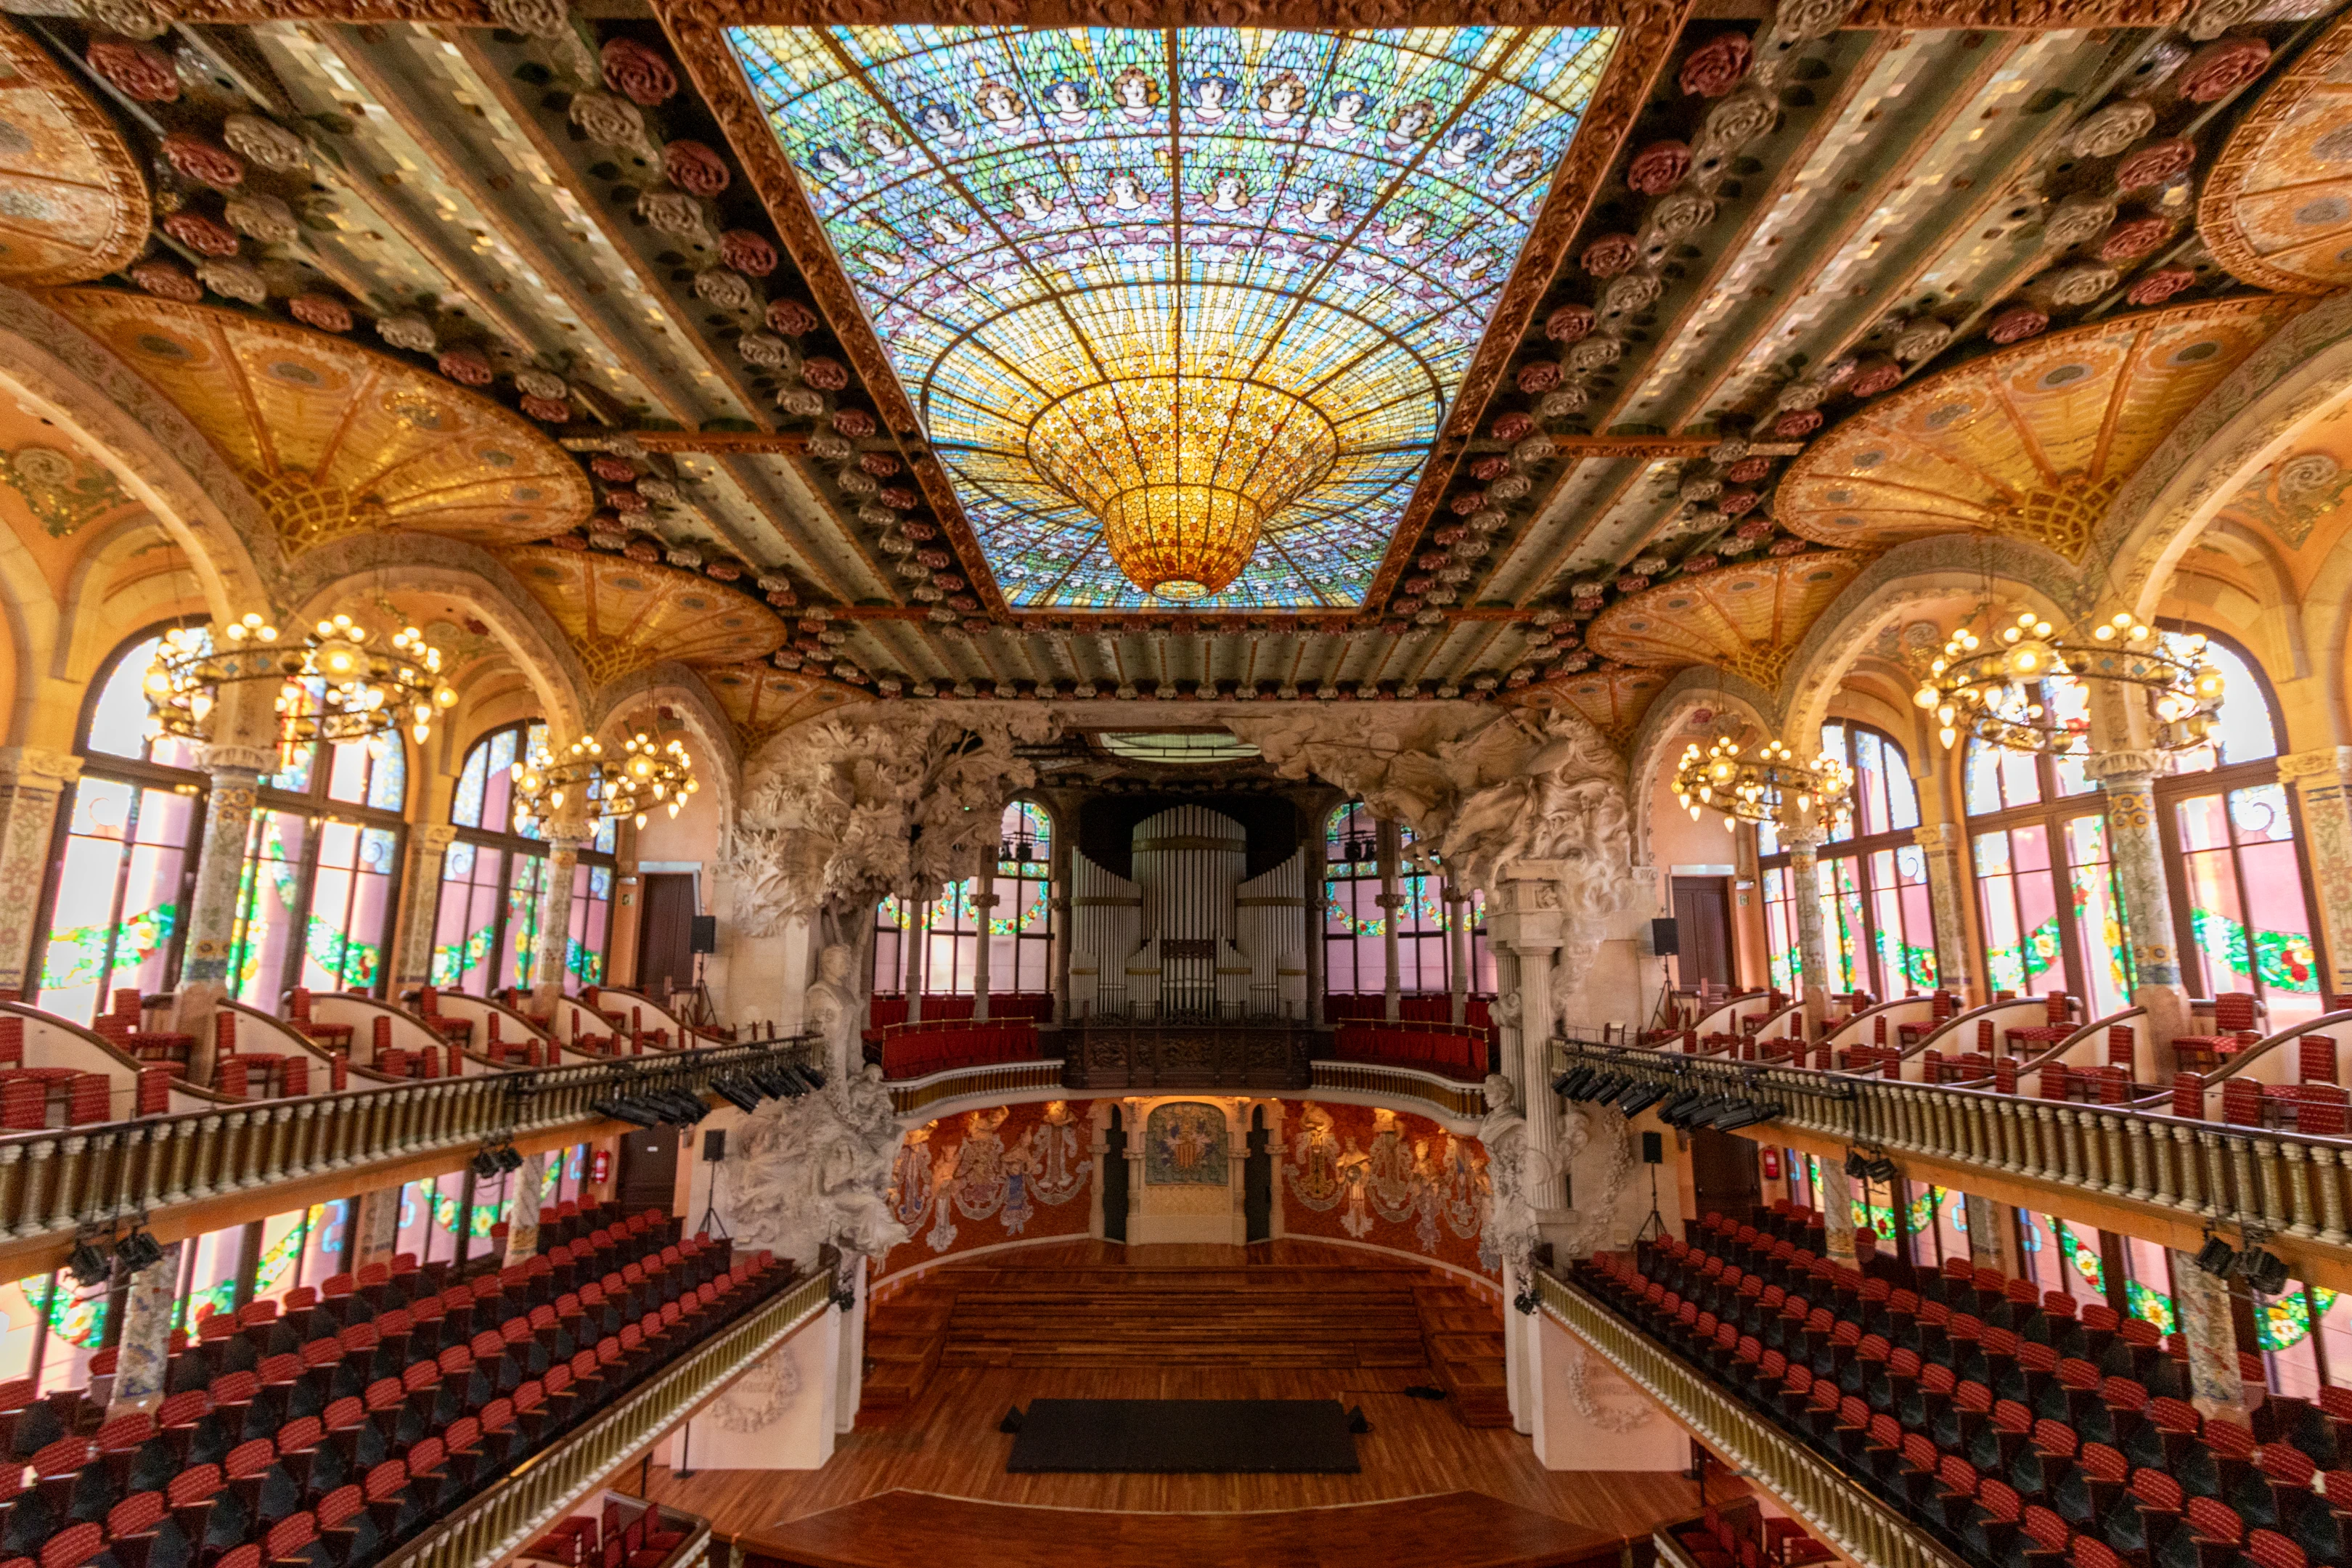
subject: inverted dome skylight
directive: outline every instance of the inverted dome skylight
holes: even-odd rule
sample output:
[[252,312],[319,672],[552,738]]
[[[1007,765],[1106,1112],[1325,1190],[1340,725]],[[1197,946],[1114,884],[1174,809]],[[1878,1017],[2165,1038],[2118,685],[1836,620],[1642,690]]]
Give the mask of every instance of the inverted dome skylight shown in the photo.
[[1377,32],[763,26],[730,29],[730,38],[965,506],[1006,599],[1018,607],[1121,607],[1185,600],[1212,609],[1353,605],[1362,599],[1599,75],[1614,33],[1593,28],[1458,28]]

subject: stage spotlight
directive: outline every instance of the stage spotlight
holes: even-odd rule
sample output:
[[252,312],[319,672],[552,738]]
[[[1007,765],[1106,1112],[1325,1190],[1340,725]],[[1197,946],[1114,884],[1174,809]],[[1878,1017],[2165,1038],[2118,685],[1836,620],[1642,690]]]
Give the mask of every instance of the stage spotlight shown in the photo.
[[2250,1289],[2262,1295],[2276,1296],[2285,1289],[2288,1279],[2288,1266],[2283,1258],[2263,1247],[2251,1247],[2240,1256],[2239,1266]]
[[659,1124],[661,1118],[641,1102],[632,1098],[601,1100],[591,1102],[590,1109],[601,1116],[631,1123],[640,1128],[650,1129]]
[[740,1110],[749,1113],[756,1110],[762,1097],[755,1088],[732,1079],[719,1079],[712,1081],[712,1089]]
[[1667,1091],[1667,1085],[1654,1081],[1637,1089],[1618,1102],[1618,1110],[1629,1121],[1664,1098]]
[[790,1070],[795,1072],[804,1080],[811,1090],[821,1090],[825,1087],[826,1076],[823,1070],[810,1064],[790,1064]]
[[1862,1179],[1868,1173],[1868,1161],[1858,1150],[1850,1150],[1844,1161],[1844,1172],[1850,1178]]
[[469,1169],[478,1180],[490,1180],[499,1174],[502,1168],[493,1152],[485,1148],[473,1156],[469,1163]]
[[1732,1115],[1715,1122],[1717,1130],[1728,1132],[1777,1119],[1784,1112],[1784,1106],[1776,1102],[1759,1104],[1750,1102]]
[[134,1230],[117,1243],[115,1256],[126,1273],[133,1275],[161,1261],[163,1257],[163,1248],[153,1237],[142,1227]]
[[1865,1173],[1870,1181],[1884,1184],[1895,1180],[1898,1173],[1895,1162],[1882,1154],[1865,1163]]
[[1694,1089],[1685,1089],[1667,1100],[1658,1110],[1659,1119],[1670,1125],[1679,1126],[1681,1118],[1704,1097],[1701,1091]]
[[494,1152],[494,1156],[500,1173],[510,1173],[520,1168],[524,1163],[524,1157],[509,1144],[501,1146]]
[[2236,1259],[2236,1251],[2218,1235],[2208,1237],[2193,1260],[2199,1269],[2213,1277],[2226,1279],[2231,1271]]
[[108,1257],[100,1248],[86,1238],[78,1243],[65,1262],[65,1269],[79,1285],[86,1288],[106,1283],[110,1271]]

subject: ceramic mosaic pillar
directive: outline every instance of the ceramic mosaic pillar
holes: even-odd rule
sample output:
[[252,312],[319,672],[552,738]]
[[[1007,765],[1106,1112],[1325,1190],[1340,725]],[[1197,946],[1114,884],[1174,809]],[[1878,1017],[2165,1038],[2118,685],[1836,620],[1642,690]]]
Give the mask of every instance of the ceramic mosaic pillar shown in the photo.
[[911,889],[901,900],[908,920],[904,939],[904,969],[903,988],[907,1005],[906,1023],[920,1022],[922,1015],[922,995],[926,979],[928,939],[927,930],[929,903]]
[[1071,849],[1057,834],[1053,845],[1049,903],[1051,924],[1052,982],[1054,999],[1054,1016],[1057,1024],[1070,1020],[1069,992],[1073,906],[1069,890],[1073,873]]
[[2352,994],[2352,747],[2337,746],[2279,757],[2279,777],[2297,792],[2305,849],[2317,895],[2317,912],[2327,961],[2328,992],[2334,995]]
[[41,887],[60,801],[81,770],[81,758],[31,746],[0,751],[0,885],[26,891],[0,905],[0,991],[19,997],[31,978],[27,973],[38,910],[35,890]]
[[1855,1266],[1857,1255],[1853,1202],[1853,1183],[1842,1164],[1825,1157],[1821,1163],[1822,1203],[1824,1220],[1826,1254],[1832,1261],[1849,1267]]
[[1450,1021],[1456,1026],[1465,1025],[1472,958],[1471,926],[1472,911],[1469,897],[1454,890],[1449,884],[1444,896],[1450,977]]
[[446,851],[455,839],[455,826],[436,823],[411,829],[408,863],[404,879],[403,905],[399,917],[398,965],[394,993],[430,982],[438,904]]
[[538,1255],[540,1224],[548,1153],[536,1153],[526,1158],[522,1165],[511,1174],[513,1200],[509,1215],[504,1264],[509,1268]]
[[1996,1269],[2006,1275],[2019,1274],[2014,1242],[2014,1227],[2000,1204],[1977,1194],[1965,1194],[1966,1220],[1971,1264],[1976,1268]]
[[2188,1351],[2188,1368],[2193,1405],[2206,1419],[2225,1418],[2242,1425],[2248,1422],[2243,1384],[2241,1381],[2229,1284],[2198,1268],[2192,1254],[2175,1251],[2172,1268],[2179,1329]]
[[1327,984],[1327,934],[1329,898],[1328,883],[1327,839],[1321,831],[1309,831],[1305,835],[1306,863],[1304,925],[1304,951],[1307,973],[1306,1016],[1310,1026],[1319,1028],[1325,1026],[1325,994]]
[[2166,1045],[2185,1028],[2189,1015],[2153,790],[2153,779],[2169,765],[2163,753],[2142,751],[2117,751],[2093,755],[2085,763],[2086,773],[2100,784],[2104,796],[2108,847],[2116,869],[2136,971],[2134,1003],[2147,1009],[2154,1039]]
[[117,1371],[106,1411],[107,1419],[155,1408],[163,1399],[184,1240],[164,1246],[162,1259],[131,1277],[119,1342]]
[[355,1272],[379,1261],[390,1265],[396,1253],[403,1189],[395,1186],[364,1193],[359,1197],[352,1223],[351,1268]]
[[1817,850],[1826,837],[1818,828],[1783,830],[1780,839],[1790,847],[1790,866],[1799,950],[1798,956],[1803,988],[1802,1005],[1807,1038],[1819,1039],[1825,1029],[1830,978],[1819,890]]
[[208,1084],[212,1068],[213,1007],[233,991],[229,973],[240,882],[260,778],[276,765],[275,753],[259,748],[215,745],[205,748],[205,763],[211,787],[194,890],[187,919],[179,992],[175,1008],[176,1028],[198,1037],[190,1066],[192,1079]]
[[548,849],[538,939],[532,963],[534,1005],[542,1012],[551,1012],[562,994],[570,950],[570,916],[579,852],[585,838],[566,834],[551,836],[545,840]]
[[1384,820],[1376,823],[1377,862],[1382,889],[1377,900],[1384,912],[1382,923],[1385,972],[1383,1017],[1388,1022],[1398,1022],[1401,1016],[1400,922],[1404,901],[1400,889],[1401,836],[1397,823]]
[[974,1018],[982,1023],[990,1020],[990,1001],[992,975],[990,926],[993,910],[1001,901],[993,888],[997,856],[995,844],[982,844],[974,870],[975,886],[972,900],[975,913]]
[[1923,826],[1914,831],[1915,843],[1922,849],[1929,892],[1939,984],[1958,995],[1969,995],[1971,987],[1969,953],[1964,912],[1966,888],[1960,852],[1963,841],[1962,830],[1948,822]]

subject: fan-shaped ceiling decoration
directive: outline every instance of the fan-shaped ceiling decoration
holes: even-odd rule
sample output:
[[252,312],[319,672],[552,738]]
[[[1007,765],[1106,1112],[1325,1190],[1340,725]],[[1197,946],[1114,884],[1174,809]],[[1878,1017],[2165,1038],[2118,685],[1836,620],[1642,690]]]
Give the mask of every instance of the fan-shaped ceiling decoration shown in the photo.
[[1990,354],[1865,405],[1796,458],[1779,488],[1778,516],[1794,532],[1833,545],[1886,545],[1918,537],[1979,529],[2029,540],[2078,561],[2115,494],[2179,420],[2307,300],[2272,297],[2221,300],[2101,321]]
[[2345,18],[2299,58],[2236,126],[2205,184],[2199,211],[2200,234],[2214,255],[2233,275],[2257,287],[2299,293],[2326,293],[2352,284],[2352,18]]
[[493,544],[541,538],[570,529],[593,510],[593,493],[577,463],[527,420],[442,378],[337,337],[223,309],[176,303],[117,290],[83,289],[51,295],[57,306],[114,351],[185,415],[236,468],[283,536],[297,549],[364,529],[415,529]]
[[137,162],[106,114],[48,55],[14,26],[0,22],[0,280],[24,285],[69,282],[99,277],[127,265],[147,243],[151,216],[150,198]]
[[1654,668],[1616,668],[1559,676],[1540,687],[1544,701],[1579,713],[1612,740],[1622,743],[1634,730],[1645,711],[1671,677]]
[[1704,663],[1742,677],[1768,691],[1775,689],[1787,661],[1815,618],[1859,573],[1864,558],[1853,551],[1807,553],[1726,567],[1650,588],[1613,604],[1592,621],[1586,644],[1598,656],[1629,664],[1672,668]]
[[1217,28],[756,27],[730,31],[737,53],[960,493],[1000,584],[1015,605],[1120,606],[1169,598],[1231,608],[1353,604],[1362,599],[1599,77],[1615,34],[1611,29],[1473,27],[1347,33]]
[[733,665],[766,658],[784,642],[787,627],[770,607],[698,574],[620,556],[539,545],[506,552],[519,578],[569,636],[591,680],[599,685],[667,658],[698,666]]
[[805,717],[831,707],[866,700],[867,694],[856,689],[804,674],[782,672],[759,662],[712,671],[705,677],[721,709],[734,724],[747,756],[766,740]]

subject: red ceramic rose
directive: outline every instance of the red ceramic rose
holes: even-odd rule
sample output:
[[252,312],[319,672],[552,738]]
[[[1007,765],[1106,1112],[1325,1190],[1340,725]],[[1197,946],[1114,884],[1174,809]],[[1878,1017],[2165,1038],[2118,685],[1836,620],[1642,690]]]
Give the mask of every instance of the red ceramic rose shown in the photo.
[[720,235],[719,254],[724,265],[749,277],[762,278],[772,273],[779,263],[778,254],[773,246],[760,234],[742,229],[730,229]]
[[162,224],[165,233],[198,254],[209,257],[225,258],[236,255],[239,247],[238,236],[226,226],[199,213],[184,210],[166,216]]
[[1630,160],[1626,174],[1626,185],[1638,194],[1654,195],[1665,194],[1685,177],[1691,164],[1690,148],[1681,141],[1664,140],[1645,146]]
[[1787,441],[1801,439],[1818,430],[1823,423],[1823,416],[1818,409],[1792,409],[1782,412],[1773,422],[1772,431],[1775,440]]
[[1579,341],[1590,334],[1595,324],[1595,312],[1583,304],[1572,303],[1562,306],[1551,312],[1546,322],[1547,336],[1556,342],[1571,342]]
[[2154,269],[2135,282],[2126,297],[2132,305],[2144,307],[2159,304],[2191,286],[2195,281],[2194,270],[2185,266],[2173,266]]
[[521,411],[529,417],[546,423],[564,423],[572,416],[569,403],[562,399],[525,395],[520,401]]
[[297,319],[318,330],[339,333],[350,331],[354,323],[351,309],[341,301],[322,294],[306,293],[296,297],[289,302],[289,310]]
[[438,356],[437,366],[443,375],[462,384],[478,387],[489,384],[495,373],[487,356],[472,347],[458,347],[445,352]]
[[2184,138],[2174,138],[2149,144],[2127,155],[2116,165],[2116,181],[2118,189],[2126,192],[2164,184],[2193,166],[2195,159],[2195,145]]
[[605,42],[601,52],[603,73],[606,86],[641,106],[651,107],[664,102],[678,90],[677,78],[666,58],[659,53],[630,38],[619,37]]
[[1525,366],[1517,373],[1517,384],[1521,393],[1534,395],[1550,390],[1559,384],[1561,374],[1559,365],[1555,362],[1540,359]]
[[2021,303],[2004,308],[1993,317],[1988,326],[1988,335],[1995,343],[2011,344],[2038,334],[2047,329],[2049,321],[2046,314],[2032,306]]
[[634,465],[625,459],[610,455],[600,454],[591,458],[590,470],[595,477],[609,483],[633,483],[637,476]]
[[162,149],[168,163],[182,175],[217,189],[233,189],[241,184],[245,175],[245,162],[233,153],[198,135],[176,131],[163,138]]
[[1730,91],[1746,75],[1752,61],[1752,48],[1748,36],[1738,32],[1724,32],[1708,40],[1687,57],[1678,75],[1678,83],[1685,93],[1716,99]]
[[1586,247],[1580,257],[1580,264],[1588,273],[1597,278],[1614,277],[1630,269],[1639,258],[1639,244],[1631,235],[1612,234],[1601,237]]
[[900,465],[896,458],[885,452],[868,452],[861,455],[858,460],[859,466],[865,472],[878,479],[891,478],[899,471]]
[[2200,49],[2181,70],[2175,82],[2182,97],[2199,103],[2216,101],[2259,78],[2267,67],[2271,55],[2271,45],[2258,37],[2232,36],[2220,38]]
[[1735,461],[1725,471],[1725,477],[1730,481],[1739,484],[1752,484],[1764,479],[1769,472],[1769,459],[1756,455]]
[[173,102],[178,100],[182,89],[170,56],[151,44],[102,37],[90,43],[85,57],[91,68],[131,99],[143,102]]
[[143,291],[152,296],[185,303],[193,303],[201,300],[204,291],[201,284],[181,268],[167,262],[152,260],[140,263],[130,269],[130,275],[133,282]]
[[1533,431],[1535,424],[1532,418],[1521,412],[1511,412],[1499,416],[1491,427],[1491,433],[1496,439],[1508,443],[1516,443]]
[[2165,219],[2151,214],[2123,219],[2111,228],[2098,252],[2102,260],[2112,264],[2136,259],[2150,253],[2162,244],[2171,227]]
[[713,198],[726,190],[732,175],[722,157],[700,142],[683,139],[667,142],[662,151],[664,174],[672,184],[693,195]]
[[837,392],[846,387],[848,381],[847,368],[837,361],[824,357],[806,359],[802,367],[802,378],[804,384],[819,391]]
[[865,410],[856,408],[845,408],[835,412],[832,417],[832,426],[837,433],[852,439],[863,439],[877,434],[877,425],[873,416]]
[[772,331],[785,336],[801,336],[816,330],[820,323],[819,319],[810,308],[795,300],[780,299],[770,303],[765,313],[766,323]]

